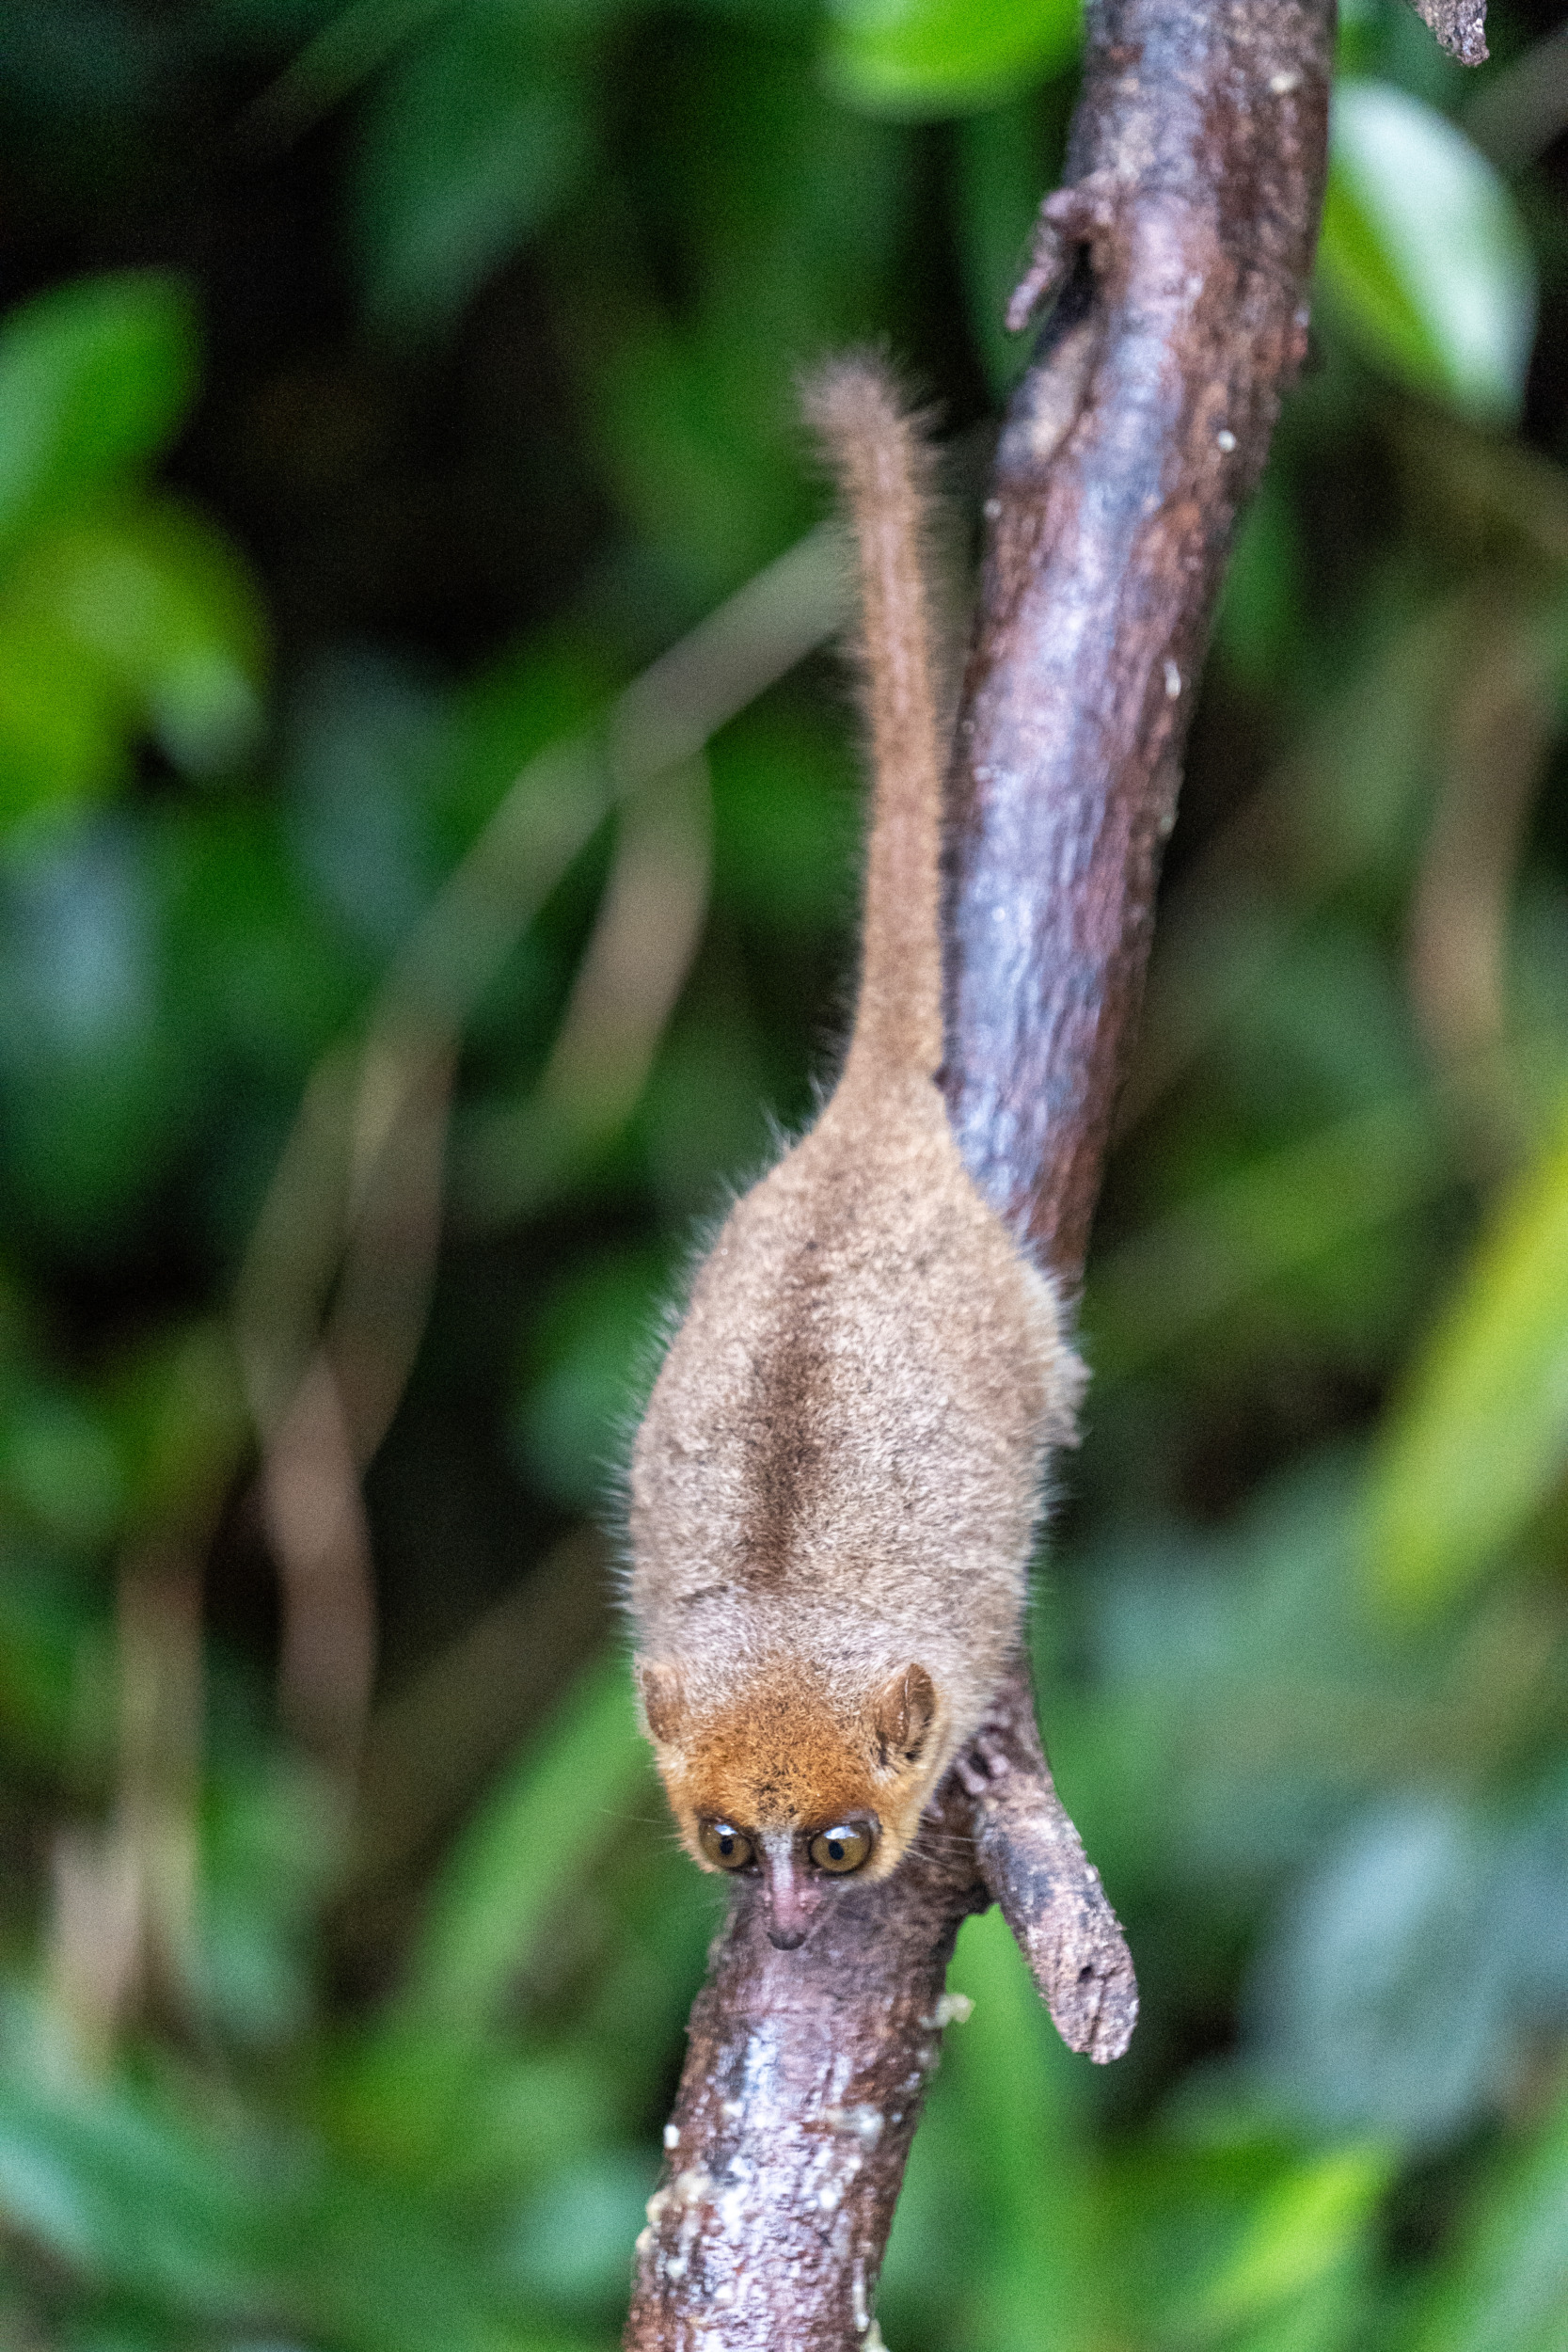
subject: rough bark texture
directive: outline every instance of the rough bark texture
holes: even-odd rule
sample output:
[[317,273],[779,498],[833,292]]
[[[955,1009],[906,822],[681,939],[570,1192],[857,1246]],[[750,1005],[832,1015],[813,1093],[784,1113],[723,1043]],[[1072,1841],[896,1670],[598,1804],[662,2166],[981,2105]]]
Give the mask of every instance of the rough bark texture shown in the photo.
[[1486,0],[1412,0],[1412,5],[1444,47],[1465,65],[1475,66],[1485,62],[1488,56],[1485,36]]
[[1149,0],[1100,10],[1063,189],[1045,202],[1034,263],[1013,315],[1054,279],[1064,284],[1040,358],[1020,389],[997,453],[981,622],[966,681],[954,813],[949,1106],[968,1162],[998,1208],[1030,1232],[1044,1260],[1071,1279],[1081,1265],[1113,1113],[1118,1058],[1134,1017],[1148,955],[1159,856],[1175,817],[1180,756],[1218,585],[1237,518],[1265,460],[1281,393],[1306,349],[1306,291],[1324,161],[1329,8],[1311,0]]
[[627,2345],[840,2351],[866,2341],[879,2270],[913,2131],[948,2015],[942,1979],[961,1919],[997,1899],[1020,1935],[1069,2044],[1105,2060],[1124,2051],[1137,2013],[1132,1964],[1117,1924],[1044,1766],[1027,1675],[1020,1668],[998,1701],[995,1742],[1012,1768],[976,1803],[950,1774],[894,1883],[843,1893],[801,1952],[779,1952],[764,1934],[759,1885],[742,1880],[690,2021],[688,2056],[675,2111],[666,2130],[667,2165],[640,2242]]
[[[1049,200],[1016,318],[1058,288],[1058,303],[1004,432],[987,513],[991,533],[960,722],[952,830],[947,1093],[955,1126],[975,1177],[1069,1285],[1076,1282],[1149,942],[1159,856],[1174,813],[1180,743],[1236,514],[1262,468],[1281,395],[1306,347],[1306,298],[1324,163],[1333,0],[1091,0],[1085,82],[1069,151],[1069,186]],[[1132,1966],[1117,1921],[1046,1770],[1022,1667],[999,1699],[995,1748],[1006,1768],[974,1797],[951,1774],[904,1867],[884,1885],[845,1891],[802,1950],[782,1954],[766,1942],[753,1888],[742,1881],[696,2009],[664,2175],[638,2249],[628,2346],[837,2352],[872,2341],[876,2280],[926,2083],[941,2044],[943,1971],[962,1917],[998,1900],[1068,2043],[1103,2061],[1124,2050],[1137,2010]]]

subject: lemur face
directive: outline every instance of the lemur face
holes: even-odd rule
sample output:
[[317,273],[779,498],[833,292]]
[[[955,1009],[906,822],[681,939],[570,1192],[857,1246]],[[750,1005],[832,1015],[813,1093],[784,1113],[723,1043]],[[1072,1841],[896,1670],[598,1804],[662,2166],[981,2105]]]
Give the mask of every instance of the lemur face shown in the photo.
[[743,1700],[705,1709],[686,1695],[675,1668],[642,1662],[638,1676],[648,1729],[683,1844],[703,1867],[728,1873],[756,1872],[762,1877],[768,1932],[775,1946],[787,1950],[802,1944],[836,1884],[881,1880],[894,1870],[914,1833],[942,1758],[938,1694],[927,1670],[912,1662],[883,1681],[859,1707],[847,1707],[840,1695],[806,1686],[797,1663],[755,1678]]

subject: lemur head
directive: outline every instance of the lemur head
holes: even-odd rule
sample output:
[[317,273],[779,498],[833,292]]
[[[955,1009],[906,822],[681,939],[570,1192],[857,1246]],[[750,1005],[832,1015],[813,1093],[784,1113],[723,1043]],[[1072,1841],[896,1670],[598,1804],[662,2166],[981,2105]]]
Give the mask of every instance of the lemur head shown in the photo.
[[791,1950],[803,1943],[835,1883],[881,1880],[894,1870],[911,1839],[944,1757],[943,1708],[928,1672],[912,1661],[872,1684],[857,1701],[816,1686],[797,1660],[783,1660],[749,1680],[744,1693],[705,1703],[688,1692],[677,1666],[640,1660],[637,1674],[645,1724],[683,1843],[702,1867],[721,1872],[756,1872],[762,1880],[768,1934],[777,1947]]

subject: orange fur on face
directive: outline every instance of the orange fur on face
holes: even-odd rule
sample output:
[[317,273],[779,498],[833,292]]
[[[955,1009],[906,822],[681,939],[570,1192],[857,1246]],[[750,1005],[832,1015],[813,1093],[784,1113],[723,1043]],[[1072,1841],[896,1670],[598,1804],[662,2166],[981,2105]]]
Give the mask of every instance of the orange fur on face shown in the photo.
[[[930,1681],[917,1666],[895,1677],[858,1715],[845,1716],[823,1683],[793,1662],[782,1662],[757,1677],[743,1694],[692,1724],[689,1736],[676,1700],[644,1671],[644,1706],[670,1802],[687,1848],[704,1867],[713,1869],[697,1839],[703,1821],[722,1821],[752,1837],[782,1831],[802,1839],[847,1820],[869,1820],[879,1832],[873,1854],[857,1877],[876,1880],[892,1869],[911,1835],[930,1785],[928,1726],[933,1719],[917,1706],[913,1722],[904,1692],[911,1678],[928,1693]],[[889,1732],[916,1743],[912,1755],[890,1741]]]

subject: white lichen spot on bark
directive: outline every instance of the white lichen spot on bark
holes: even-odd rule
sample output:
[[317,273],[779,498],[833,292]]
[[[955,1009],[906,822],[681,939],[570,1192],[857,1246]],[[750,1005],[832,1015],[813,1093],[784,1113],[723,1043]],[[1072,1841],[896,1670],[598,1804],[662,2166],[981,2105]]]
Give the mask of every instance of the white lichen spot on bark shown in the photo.
[[868,2151],[878,2146],[884,2125],[884,2118],[880,2110],[867,2103],[846,2107],[831,2107],[825,2111],[825,2119],[835,2133],[855,2137]]

